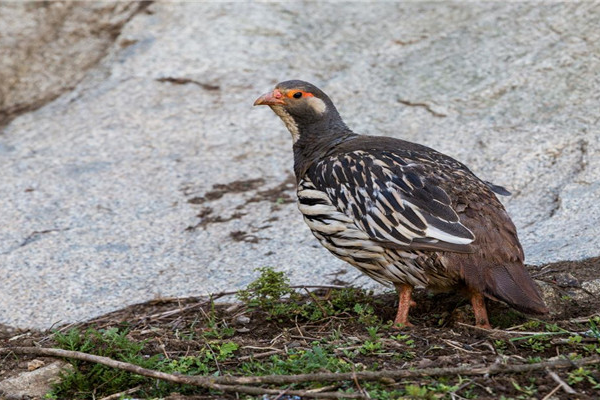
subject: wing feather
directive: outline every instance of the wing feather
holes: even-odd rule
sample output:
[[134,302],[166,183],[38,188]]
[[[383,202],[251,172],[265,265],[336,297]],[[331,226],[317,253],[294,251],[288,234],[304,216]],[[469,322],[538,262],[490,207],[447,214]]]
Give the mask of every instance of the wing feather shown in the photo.
[[[462,224],[448,194],[425,173],[422,165],[417,161],[404,159],[400,155],[387,151],[380,157],[365,151],[354,151],[327,157],[314,164],[307,172],[309,179],[315,184],[316,188],[326,194],[339,211],[347,215],[371,239],[392,247],[445,251],[466,252],[472,251],[470,244],[475,238],[472,232]],[[315,207],[314,212],[318,213],[319,209]]]

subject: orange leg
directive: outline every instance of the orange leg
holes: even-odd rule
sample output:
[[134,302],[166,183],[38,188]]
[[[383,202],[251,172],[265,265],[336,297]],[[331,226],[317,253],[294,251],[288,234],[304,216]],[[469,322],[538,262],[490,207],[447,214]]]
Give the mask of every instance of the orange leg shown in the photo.
[[407,327],[413,326],[408,320],[408,316],[410,307],[416,305],[412,298],[413,286],[406,284],[399,284],[395,286],[399,296],[399,304],[397,313],[396,317],[394,321],[394,325],[399,325]]
[[471,301],[475,316],[476,326],[482,328],[487,329],[491,329],[488,317],[485,303],[485,299],[482,293],[478,292],[472,292],[471,297]]

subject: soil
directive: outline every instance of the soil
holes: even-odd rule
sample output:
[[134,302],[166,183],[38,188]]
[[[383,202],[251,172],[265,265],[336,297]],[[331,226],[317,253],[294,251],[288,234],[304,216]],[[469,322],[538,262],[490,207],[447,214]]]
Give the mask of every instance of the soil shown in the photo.
[[[599,339],[583,335],[582,342],[576,348],[565,335],[550,336],[541,348],[533,348],[526,340],[516,341],[509,340],[532,331],[547,332],[548,323],[570,332],[583,332],[589,329],[589,319],[600,311],[600,299],[598,295],[578,296],[581,300],[566,297],[551,314],[535,320],[542,321],[537,325],[529,318],[500,303],[488,301],[488,309],[494,330],[488,331],[472,326],[472,311],[468,302],[456,295],[416,292],[415,297],[417,305],[411,311],[412,328],[379,331],[382,349],[374,353],[362,353],[357,350],[371,338],[365,324],[350,312],[312,322],[300,319],[275,321],[259,310],[252,311],[228,294],[222,297],[231,303],[212,303],[203,297],[168,299],[160,299],[124,308],[78,325],[82,329],[89,327],[100,329],[127,325],[130,339],[146,342],[143,352],[148,355],[163,354],[170,358],[196,354],[204,349],[206,341],[184,339],[181,333],[195,333],[198,338],[209,328],[207,317],[211,312],[223,326],[235,327],[235,335],[226,339],[240,345],[233,358],[221,363],[221,369],[228,369],[250,359],[268,359],[267,353],[283,355],[291,349],[310,349],[316,341],[328,340],[329,344],[338,345],[355,354],[350,361],[357,368],[383,370],[456,366],[465,365],[490,365],[494,363],[519,364],[535,361],[551,360],[558,355],[569,355],[576,351],[582,357],[591,356],[581,349],[585,342],[600,347]],[[509,398],[600,399],[600,387],[585,379],[569,386],[578,394],[569,396],[562,388],[547,396],[560,385],[551,371],[566,383],[570,369],[542,370],[527,373],[487,375],[463,377],[465,384],[451,396],[441,398],[476,398],[480,399]],[[582,282],[600,278],[600,257],[577,262],[563,262],[530,268],[531,273],[538,279],[569,293],[579,290]],[[47,331],[20,331],[0,326],[0,347],[25,346],[53,347],[52,333]],[[36,358],[49,363],[53,359],[33,356],[13,356],[1,358],[0,381],[27,370],[28,362]],[[393,319],[397,305],[395,293],[378,294],[375,315],[385,322]],[[197,394],[185,396],[174,393],[167,399],[234,399],[247,397],[229,393],[216,395],[199,388]],[[441,382],[441,378],[413,378],[396,382],[388,382],[388,390],[401,389],[410,384],[425,386]],[[600,365],[587,366],[595,382],[600,382]],[[313,291],[312,297],[326,301],[329,288]],[[345,389],[358,387],[359,382],[338,382],[334,386]],[[393,340],[391,336],[400,333],[408,335],[412,343]],[[456,384],[458,377],[450,377],[447,384]],[[63,331],[73,326],[57,327]],[[267,396],[255,398],[275,399]],[[338,356],[345,358],[341,350]]]

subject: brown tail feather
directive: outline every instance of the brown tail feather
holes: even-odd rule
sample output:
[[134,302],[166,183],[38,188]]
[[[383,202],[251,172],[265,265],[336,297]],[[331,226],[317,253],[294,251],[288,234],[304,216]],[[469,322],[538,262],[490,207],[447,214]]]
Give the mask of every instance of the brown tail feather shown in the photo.
[[[536,285],[522,264],[518,263],[506,265],[492,265],[483,269],[480,267],[469,271],[465,271],[465,278],[467,285],[479,290],[492,299],[501,300],[507,303],[514,308],[523,312],[535,314],[546,314],[548,310],[540,294]],[[477,275],[480,279],[468,279]]]

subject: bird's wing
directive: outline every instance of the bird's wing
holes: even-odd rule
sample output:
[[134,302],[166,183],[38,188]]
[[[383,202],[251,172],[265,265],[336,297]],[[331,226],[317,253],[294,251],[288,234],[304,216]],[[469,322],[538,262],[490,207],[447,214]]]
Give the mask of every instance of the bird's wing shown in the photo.
[[327,194],[332,203],[342,212],[355,221],[356,225],[373,239],[382,242],[391,247],[440,251],[472,252],[470,244],[475,238],[472,232],[461,223],[448,195],[424,169],[422,164],[417,161],[405,159],[392,152],[381,152],[376,155],[360,150],[325,157],[310,168],[307,175],[316,187]]
[[504,196],[510,196],[513,194],[503,186],[493,184],[493,183],[488,181],[484,181],[485,184],[495,193]]

